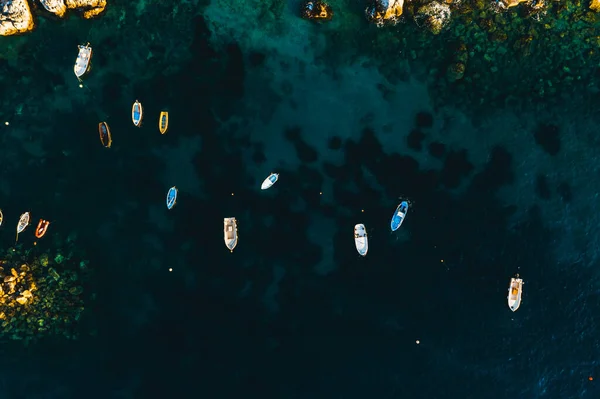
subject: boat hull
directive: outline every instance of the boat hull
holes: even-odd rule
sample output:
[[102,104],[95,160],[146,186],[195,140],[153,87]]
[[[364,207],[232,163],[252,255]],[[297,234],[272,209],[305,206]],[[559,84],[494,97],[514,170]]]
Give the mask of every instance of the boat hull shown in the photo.
[[273,173],[267,177],[263,182],[261,185],[261,190],[265,190],[271,187],[278,181],[278,176],[280,176],[276,173]]
[[168,128],[168,112],[163,110],[160,114],[159,119],[159,130],[161,134],[165,134],[167,132]]
[[355,246],[358,253],[362,256],[366,256],[368,249],[368,236],[364,224],[357,224],[354,228],[354,236]]
[[49,226],[50,222],[46,221],[47,220],[40,219],[38,224],[36,228],[35,235],[36,238],[42,238],[46,233]]
[[232,252],[237,245],[238,241],[237,227],[237,223],[236,218],[233,217],[229,218],[224,218],[224,241],[227,248]]
[[110,148],[112,144],[112,138],[109,126],[106,122],[102,122],[100,123],[99,124],[99,132],[100,140],[102,144],[105,148]]
[[171,209],[176,205],[177,201],[178,194],[178,190],[175,185],[168,190],[168,191],[166,199],[166,205],[169,210]]
[[137,127],[140,127],[142,122],[143,116],[143,108],[141,103],[137,100],[133,103],[132,110],[132,120],[133,124]]
[[92,52],[92,48],[88,44],[84,45],[78,45],[79,50],[74,67],[74,72],[78,80],[81,81],[81,78],[85,76],[89,72],[91,63]]
[[509,286],[507,299],[509,308],[514,312],[520,307],[522,299],[523,280],[519,278],[511,278],[510,284]]
[[397,207],[393,217],[392,218],[390,224],[392,232],[393,231],[395,231],[401,226],[405,219],[407,211],[408,211],[408,205],[407,201],[402,201]]

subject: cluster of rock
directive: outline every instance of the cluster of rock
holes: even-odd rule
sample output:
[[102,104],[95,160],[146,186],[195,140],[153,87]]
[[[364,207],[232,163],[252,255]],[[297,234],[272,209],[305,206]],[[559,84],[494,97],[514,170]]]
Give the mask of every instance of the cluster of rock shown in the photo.
[[80,13],[84,19],[92,18],[103,12],[106,6],[106,0],[0,0],[0,36],[6,36],[28,32],[32,30],[35,25],[29,1],[36,1],[42,8],[58,17],[63,17],[70,8]]
[[[83,261],[79,266],[79,270],[75,272],[66,257],[58,253],[52,262],[46,253],[37,257],[30,251],[22,252],[18,249],[8,251],[0,261],[0,338],[7,338],[30,341],[49,335],[61,335],[71,338],[75,338],[74,327],[83,310],[82,291],[80,274],[85,273],[87,266]],[[62,269],[60,275],[50,264]]]
[[[440,33],[449,23],[451,14],[450,6],[445,2],[435,0],[416,7],[414,14],[414,19],[417,25],[425,27],[434,34]],[[380,27],[397,24],[400,20],[403,14],[404,0],[374,0],[365,10],[365,14],[368,20]]]

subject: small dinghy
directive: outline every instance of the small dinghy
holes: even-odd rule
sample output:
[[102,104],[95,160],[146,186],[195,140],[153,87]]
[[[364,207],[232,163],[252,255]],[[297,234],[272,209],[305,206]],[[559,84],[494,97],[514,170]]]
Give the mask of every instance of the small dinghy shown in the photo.
[[173,208],[176,204],[178,193],[178,189],[174,186],[168,190],[168,191],[166,199],[166,205],[169,210]]
[[511,278],[510,284],[509,286],[507,300],[508,298],[508,305],[510,309],[514,312],[520,307],[522,295],[522,289],[524,283],[517,273],[516,278]]
[[26,229],[30,222],[30,212],[26,212],[21,215],[17,225],[16,232],[16,243],[18,240],[18,235]]
[[89,71],[90,67],[90,63],[92,55],[92,49],[89,45],[89,42],[85,45],[78,45],[79,50],[74,67],[74,72],[78,80],[81,82],[82,80],[81,78]]
[[406,216],[406,214],[408,210],[408,205],[407,201],[402,201],[395,211],[394,215],[391,220],[391,229],[392,231],[396,231],[402,224]]
[[238,239],[237,230],[237,222],[235,218],[231,217],[232,218],[224,218],[224,240],[227,247],[232,253],[237,244]]
[[165,134],[167,132],[168,128],[168,112],[163,110],[160,114],[159,119],[159,130],[161,134]]
[[356,224],[354,227],[354,239],[356,248],[358,252],[361,256],[366,256],[368,249],[368,238],[364,224]]
[[112,144],[112,138],[110,130],[108,125],[106,122],[103,122],[99,123],[99,132],[100,140],[103,146],[107,148],[110,148]]
[[273,186],[278,180],[278,178],[279,174],[275,173],[271,173],[263,182],[261,185],[261,190],[265,190]]
[[0,226],[2,225],[3,221],[3,214],[1,208],[0,210]]
[[132,119],[133,123],[136,127],[140,127],[142,122],[143,115],[143,111],[142,104],[136,99],[132,107]]
[[49,226],[50,222],[42,219],[40,219],[38,224],[36,228],[35,235],[36,238],[42,238],[46,233]]

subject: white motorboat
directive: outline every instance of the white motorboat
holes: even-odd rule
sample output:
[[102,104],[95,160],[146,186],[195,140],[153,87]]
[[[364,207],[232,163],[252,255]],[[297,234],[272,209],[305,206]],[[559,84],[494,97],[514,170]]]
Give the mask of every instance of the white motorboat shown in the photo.
[[510,284],[509,286],[507,300],[508,298],[508,305],[510,309],[514,312],[520,307],[522,296],[523,281],[517,274],[516,278],[511,278]]
[[354,227],[354,239],[356,248],[358,252],[361,256],[366,256],[368,249],[368,238],[364,224],[356,224]]
[[279,174],[275,173],[271,173],[263,182],[261,186],[261,190],[265,190],[271,187],[277,182]]
[[85,45],[78,45],[79,50],[74,67],[74,72],[78,80],[81,82],[81,78],[89,71],[90,67],[90,63],[92,55],[92,49],[89,45],[89,42]]
[[232,217],[230,218],[224,218],[224,239],[226,246],[232,253],[238,242],[237,227],[237,223],[236,218]]

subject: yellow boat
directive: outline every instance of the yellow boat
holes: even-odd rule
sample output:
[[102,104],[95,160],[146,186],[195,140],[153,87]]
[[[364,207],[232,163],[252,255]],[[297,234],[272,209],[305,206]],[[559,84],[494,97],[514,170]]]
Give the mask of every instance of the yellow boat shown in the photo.
[[168,113],[167,111],[163,111],[160,113],[159,122],[159,130],[161,134],[165,134],[167,132],[168,126]]

